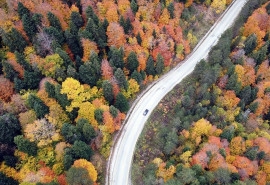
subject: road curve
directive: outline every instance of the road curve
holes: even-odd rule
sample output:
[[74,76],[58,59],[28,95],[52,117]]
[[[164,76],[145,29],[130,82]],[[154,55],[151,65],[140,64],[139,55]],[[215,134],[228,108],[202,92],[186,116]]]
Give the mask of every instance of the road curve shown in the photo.
[[[223,14],[203,38],[197,45],[192,52],[187,58],[184,63],[178,65],[165,75],[155,82],[142,93],[133,104],[121,129],[116,137],[107,165],[106,185],[126,185],[131,184],[130,175],[130,171],[133,155],[138,138],[143,128],[145,123],[153,110],[164,96],[173,89],[173,87],[179,83],[182,79],[192,72],[197,62],[204,58],[206,58],[210,50],[217,42],[222,33],[231,26],[245,4],[247,0],[234,0],[233,2],[226,10]],[[142,116],[145,109],[149,110],[148,115]]]

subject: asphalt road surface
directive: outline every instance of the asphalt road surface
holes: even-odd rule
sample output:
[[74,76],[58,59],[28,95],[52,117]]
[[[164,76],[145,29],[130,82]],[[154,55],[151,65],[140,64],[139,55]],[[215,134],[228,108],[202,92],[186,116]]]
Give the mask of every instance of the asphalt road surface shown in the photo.
[[[131,184],[130,175],[130,171],[132,163],[133,155],[138,138],[140,135],[145,123],[152,112],[162,98],[169,92],[185,77],[192,72],[197,62],[204,58],[206,58],[210,50],[217,42],[222,33],[231,26],[247,0],[235,0],[226,10],[223,14],[199,43],[193,51],[181,65],[179,65],[155,82],[139,96],[131,108],[124,123],[125,123],[117,135],[107,166],[107,170],[106,185],[126,185]],[[149,111],[144,117],[143,113],[147,108]]]

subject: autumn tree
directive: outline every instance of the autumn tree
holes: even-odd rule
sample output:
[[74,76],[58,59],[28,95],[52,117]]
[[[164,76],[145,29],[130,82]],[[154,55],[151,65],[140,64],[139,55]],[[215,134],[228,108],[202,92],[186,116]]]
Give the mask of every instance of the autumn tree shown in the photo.
[[0,99],[6,102],[8,102],[9,101],[11,97],[14,92],[13,83],[11,82],[7,79],[1,76],[0,77],[0,87],[1,85],[0,94]]
[[111,22],[108,27],[107,30],[106,35],[107,33],[108,39],[108,46],[116,46],[114,47],[119,48],[125,44],[126,42],[123,26],[122,28],[118,23],[114,22]]
[[98,175],[96,170],[93,164],[90,162],[84,159],[79,159],[75,161],[74,162],[74,163],[72,167],[81,168],[83,168],[87,170],[90,178],[93,182],[96,182],[97,178],[97,174]]
[[226,7],[226,0],[213,0],[212,4],[211,2],[211,7],[214,8],[217,14],[221,13]]
[[101,67],[102,75],[105,80],[110,80],[112,78],[113,74],[113,70],[108,61],[109,60],[103,59],[101,63]]

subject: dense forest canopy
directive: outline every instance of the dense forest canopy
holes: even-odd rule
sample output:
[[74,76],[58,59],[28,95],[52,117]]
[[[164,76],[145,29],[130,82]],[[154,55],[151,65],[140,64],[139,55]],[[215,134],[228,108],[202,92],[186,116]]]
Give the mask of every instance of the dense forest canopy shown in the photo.
[[132,177],[134,184],[164,184],[168,185],[195,184],[255,184],[264,185],[270,183],[270,132],[269,128],[270,114],[270,90],[269,68],[270,56],[270,5],[269,1],[249,1],[243,9],[235,25],[224,33],[217,44],[212,49],[207,60],[202,60],[195,68],[192,74],[182,82],[160,102],[145,129],[137,147],[133,168]]
[[0,184],[42,185],[47,184],[104,184],[104,175],[106,162],[115,132],[120,129],[130,104],[138,92],[164,72],[184,59],[218,16],[232,0],[155,0],[151,1],[141,0],[44,0],[0,0],[0,127]]

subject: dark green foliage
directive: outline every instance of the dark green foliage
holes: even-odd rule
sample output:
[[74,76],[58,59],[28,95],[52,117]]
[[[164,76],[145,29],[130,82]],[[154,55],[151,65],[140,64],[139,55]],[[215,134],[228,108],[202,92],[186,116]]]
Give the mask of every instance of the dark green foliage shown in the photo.
[[132,53],[131,51],[127,58],[127,67],[126,65],[127,69],[130,71],[130,75],[134,70],[136,70],[139,65],[138,59],[136,53],[132,51]]
[[14,137],[14,142],[17,146],[18,150],[19,150],[28,154],[32,156],[36,156],[38,148],[36,144],[37,143],[32,142],[25,138],[21,135],[17,135],[19,136]]
[[228,127],[224,129],[220,136],[221,138],[226,139],[230,142],[234,136],[235,131],[233,127]]
[[19,185],[19,182],[18,182],[12,178],[11,177],[7,177],[4,173],[0,172],[0,184],[3,185]]
[[256,34],[251,34],[251,35],[247,37],[246,41],[244,43],[245,47],[244,49],[247,55],[248,54],[249,54],[256,48],[257,44],[257,38]]
[[11,145],[14,145],[13,140],[13,138],[21,133],[21,127],[19,122],[17,118],[13,115],[9,113],[3,114],[5,115],[0,116],[0,143]]
[[230,174],[231,176],[231,173],[228,169],[224,168],[218,168],[215,172],[214,170],[215,179],[218,184],[230,184],[231,179]]
[[56,53],[64,60],[64,64],[62,64],[66,67],[64,68],[68,68],[69,64],[71,66],[73,66],[73,63],[69,56],[65,51],[60,48],[56,48],[56,52],[54,53]]
[[114,74],[115,77],[117,81],[120,88],[122,88],[127,89],[128,87],[128,83],[126,79],[126,77],[122,69],[121,68],[117,68],[117,69]]
[[61,185],[57,182],[54,181],[47,183],[41,183],[39,182],[35,184],[37,185]]
[[268,47],[268,43],[266,44],[259,49],[258,51],[254,52],[253,57],[255,59],[256,63],[256,65],[260,65],[267,57]]
[[55,98],[60,105],[65,111],[67,105],[68,107],[70,104],[69,100],[68,99],[66,94],[62,94],[60,93],[61,89],[61,86],[60,85],[56,85],[55,88]]
[[43,75],[39,72],[41,71],[34,70],[30,70],[32,71],[25,70],[24,73],[24,80],[23,78],[24,89],[37,89],[39,86],[40,81],[43,77]]
[[108,55],[110,64],[116,68],[118,68],[123,69],[124,65],[124,61],[123,56],[124,58],[124,52],[122,47],[119,49],[118,49],[114,47],[110,47],[110,50]]
[[78,13],[80,12],[76,12],[74,10],[71,14],[70,18],[71,22],[73,22],[77,28],[79,28],[83,26],[84,22],[80,14]]
[[61,135],[63,135],[63,136],[67,142],[72,143],[73,143],[78,140],[81,140],[82,138],[81,132],[80,134],[77,129],[74,125],[73,125],[66,123],[64,123],[61,129]]
[[43,18],[42,14],[36,13],[34,13],[32,17],[32,19],[34,23],[37,28],[42,26],[42,18]]
[[154,77],[155,73],[155,70],[154,61],[152,57],[153,56],[149,56],[148,61],[147,59],[146,67],[145,71],[147,75],[153,75]]
[[3,156],[3,158],[5,162],[5,164],[11,167],[15,168],[16,166],[17,161],[18,163],[18,158],[15,156],[9,155],[5,155],[7,156]]
[[254,113],[255,113],[258,107],[258,102],[254,102],[249,105],[249,109]]
[[177,176],[180,180],[181,178],[182,183],[185,184],[191,184],[195,182],[197,180],[195,176],[196,175],[194,171],[190,168],[183,168],[181,171],[177,172]]
[[32,40],[35,35],[36,34],[38,30],[36,24],[35,26],[35,22],[31,19],[33,18],[28,14],[24,14],[22,17],[22,21],[23,27],[29,39]]
[[89,19],[89,18],[93,19],[94,23],[97,25],[98,25],[100,21],[99,20],[98,16],[95,14],[91,6],[88,6],[86,10],[86,18]]
[[62,27],[60,22],[57,16],[52,13],[53,12],[48,12],[47,15],[48,20],[50,24],[50,26],[54,27],[55,28],[59,31],[62,31]]
[[163,57],[159,54],[158,54],[155,68],[156,74],[161,74],[163,72],[164,68],[164,61]]
[[93,182],[89,176],[89,174],[87,170],[83,168],[80,168],[72,167],[67,171],[66,176],[67,176],[66,178],[69,185],[92,185],[93,183]]
[[87,143],[89,143],[92,139],[96,137],[97,134],[96,134],[95,130],[91,124],[90,125],[89,121],[83,118],[81,118],[77,121],[77,125],[76,125],[78,132],[82,133],[83,139],[81,139]]
[[139,85],[141,83],[143,79],[142,78],[141,74],[137,71],[136,70],[132,72],[131,77],[131,78],[135,79],[138,83]]
[[65,40],[65,39],[63,35],[62,31],[60,31],[54,27],[51,26],[49,27],[44,28],[45,33],[47,33],[50,37],[55,39],[55,40],[59,45],[63,45]]
[[210,64],[210,65],[219,64],[221,63],[223,59],[222,56],[222,51],[218,49],[216,50],[211,51],[211,53],[208,58],[208,60]]
[[48,82],[45,82],[45,89],[48,94],[48,97],[51,98],[55,98],[55,86],[52,84]]
[[31,70],[32,69],[30,64],[25,60],[25,58],[24,54],[23,54],[19,52],[15,51],[15,55],[17,63],[18,63],[22,66],[24,66],[22,67],[26,70]]
[[107,80],[105,80],[102,84],[103,94],[106,100],[107,101],[111,104],[112,104],[114,99],[113,90],[112,84]]
[[125,24],[125,20],[123,16],[121,14],[119,21],[119,23],[123,28],[124,30]]
[[266,9],[269,16],[270,14],[270,3],[268,3],[266,7]]
[[167,8],[169,12],[171,20],[172,19],[174,18],[174,4],[172,1],[168,6]]
[[105,112],[101,109],[96,109],[94,112],[94,116],[97,121],[99,124],[103,123],[103,112]]
[[102,23],[99,23],[97,32],[97,36],[96,36],[95,40],[98,46],[99,47],[103,49],[107,46],[107,40],[106,29],[103,25]]
[[67,77],[71,77],[75,79],[79,79],[79,75],[76,70],[73,66],[74,65],[68,65],[67,70]]
[[246,86],[240,91],[239,95],[241,99],[241,101],[245,102],[243,103],[248,103],[251,97],[251,87],[250,86]]
[[133,13],[135,14],[137,12],[138,8],[138,6],[136,2],[134,1],[136,0],[131,0],[130,7]]
[[26,41],[18,30],[14,28],[12,28],[10,32],[3,34],[2,38],[5,45],[9,47],[9,49],[11,52],[15,52],[16,50],[20,52],[23,52],[25,47],[27,46],[27,42]]
[[20,2],[18,2],[18,10],[17,8],[18,14],[20,19],[22,19],[23,15],[27,15],[30,16],[30,12],[28,8],[27,8]]
[[165,153],[166,154],[168,155],[172,153],[176,148],[179,142],[178,139],[177,131],[176,129],[172,129],[172,131],[167,133],[166,137],[165,138],[165,144],[163,150]]
[[140,46],[142,42],[142,39],[139,32],[136,36],[137,41]]
[[77,35],[72,34],[70,30],[66,30],[65,33],[65,35],[66,41],[70,49],[75,56],[79,56],[81,58],[83,55],[83,50],[80,43],[79,38],[78,39]]
[[254,160],[256,159],[258,151],[258,146],[253,146],[255,147],[251,147],[246,150],[244,155],[249,159],[253,161]]
[[122,112],[127,112],[129,108],[129,106],[128,101],[124,95],[120,92],[120,93],[117,94],[114,106]]
[[79,141],[75,141],[73,146],[65,149],[64,160],[64,166],[65,170],[68,170],[71,166],[75,160],[79,159],[83,159],[90,160],[91,155],[92,157],[93,152],[89,145],[88,146],[85,142]]
[[230,76],[226,85],[226,89],[229,90],[234,90],[237,95],[239,93],[241,89],[241,85],[237,80],[238,78],[236,73],[235,73]]
[[19,76],[18,75],[18,74],[14,69],[12,65],[6,61],[2,61],[4,76],[6,78],[10,80],[11,81],[13,81],[15,77]]
[[117,116],[119,111],[117,110],[119,109],[115,108],[112,104],[109,109],[111,115],[115,118],[117,117],[115,116]]
[[153,183],[155,180],[156,173],[157,167],[155,164],[151,163],[149,163],[145,168],[142,174],[143,176],[143,184],[148,185],[154,184]]
[[49,113],[49,109],[44,103],[41,99],[36,96],[32,94],[31,94],[28,96],[27,103],[31,109],[32,109],[35,111],[37,118],[40,118],[38,119],[45,117],[43,116],[46,116],[44,115]]
[[95,24],[93,19],[91,18],[89,18],[86,25],[85,30],[82,32],[86,32],[84,33],[84,37],[90,39],[90,40],[94,40],[96,38],[97,32],[97,25]]
[[127,20],[125,22],[124,26],[124,30],[125,34],[129,34],[133,29],[133,27],[129,18],[127,18]]
[[100,72],[100,64],[99,59],[98,59],[96,54],[92,54],[89,62],[85,62],[84,64],[79,67],[79,76],[82,82],[90,85],[91,86],[95,86],[101,75]]

